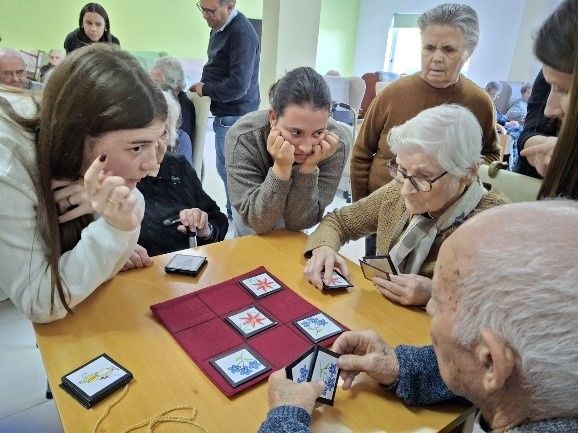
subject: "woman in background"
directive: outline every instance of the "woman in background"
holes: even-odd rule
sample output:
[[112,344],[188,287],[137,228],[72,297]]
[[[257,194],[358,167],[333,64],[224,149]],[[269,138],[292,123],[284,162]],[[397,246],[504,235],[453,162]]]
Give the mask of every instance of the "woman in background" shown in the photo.
[[97,42],[101,42],[112,43],[120,46],[119,39],[112,35],[110,28],[110,21],[108,15],[103,7],[97,3],[88,3],[82,9],[79,16],[79,28],[68,34],[64,42],[64,47],[67,54],[81,47]]

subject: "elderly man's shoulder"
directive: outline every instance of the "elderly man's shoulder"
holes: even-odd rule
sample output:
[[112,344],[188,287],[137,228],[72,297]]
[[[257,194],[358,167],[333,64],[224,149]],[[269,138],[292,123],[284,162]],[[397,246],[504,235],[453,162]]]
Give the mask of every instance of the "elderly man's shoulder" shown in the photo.
[[514,428],[508,431],[508,433],[559,433],[578,432],[578,415],[573,417],[561,418],[554,418],[543,420],[525,423]]

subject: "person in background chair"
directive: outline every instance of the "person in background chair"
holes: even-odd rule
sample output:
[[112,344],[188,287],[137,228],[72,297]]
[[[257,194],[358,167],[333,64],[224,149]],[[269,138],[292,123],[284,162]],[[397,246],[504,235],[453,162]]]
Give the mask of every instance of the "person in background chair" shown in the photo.
[[493,101],[496,100],[501,93],[502,91],[502,86],[500,82],[496,81],[491,81],[486,84],[485,89],[485,90]]
[[57,49],[51,49],[48,54],[48,63],[40,68],[40,79],[43,83],[46,81],[47,73],[56,66],[60,64],[63,58],[62,52]]
[[178,101],[180,105],[181,119],[181,123],[179,129],[183,131],[189,136],[190,140],[193,140],[195,136],[195,124],[196,118],[195,107],[193,103],[188,97],[184,90],[185,88],[185,76],[183,68],[181,64],[177,59],[170,57],[161,57],[156,60],[151,70],[150,74],[152,79],[161,85],[164,90],[170,90]]
[[525,120],[527,112],[528,102],[531,96],[532,90],[532,85],[529,83],[524,83],[521,87],[520,91],[521,97],[512,103],[505,115],[508,121],[516,121],[523,125]]

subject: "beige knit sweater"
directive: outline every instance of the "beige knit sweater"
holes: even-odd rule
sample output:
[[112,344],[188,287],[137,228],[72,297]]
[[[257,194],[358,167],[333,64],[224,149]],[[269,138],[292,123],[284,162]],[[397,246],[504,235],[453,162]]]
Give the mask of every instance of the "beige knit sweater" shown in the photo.
[[[392,181],[365,198],[348,206],[343,207],[325,216],[315,231],[310,235],[305,247],[304,253],[306,257],[310,257],[312,249],[322,246],[328,246],[337,252],[348,240],[355,240],[373,233],[377,233],[377,255],[386,255],[398,240],[401,234],[408,224],[410,216],[406,209],[404,200],[400,192],[400,186],[396,181]],[[418,274],[431,278],[439,249],[443,241],[456,229],[458,225],[454,225],[443,231],[439,232],[425,261]],[[483,197],[474,211],[467,215],[466,219],[485,209],[504,204],[509,201],[498,191],[485,184],[486,189],[491,189]]]
[[259,234],[267,233],[278,227],[277,224],[281,219],[287,229],[297,231],[314,226],[321,220],[326,206],[333,200],[351,147],[352,135],[345,126],[329,118],[327,130],[334,133],[339,137],[339,146],[333,155],[319,163],[317,172],[306,174],[299,172],[299,166],[295,163],[290,180],[281,180],[273,173],[272,168],[274,162],[266,147],[267,139],[271,129],[266,109],[247,114],[234,124],[227,133],[225,140],[225,150],[229,197],[232,205],[241,217],[243,224]]

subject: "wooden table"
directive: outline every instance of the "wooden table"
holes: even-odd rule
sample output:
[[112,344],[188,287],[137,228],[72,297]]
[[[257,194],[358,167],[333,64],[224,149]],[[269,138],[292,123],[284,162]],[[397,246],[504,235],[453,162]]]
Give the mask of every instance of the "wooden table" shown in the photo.
[[[256,432],[268,409],[267,386],[264,382],[230,400],[217,389],[151,314],[149,306],[220,282],[263,265],[301,296],[352,329],[375,329],[391,344],[407,343],[420,345],[429,343],[429,318],[423,310],[402,308],[385,300],[363,276],[358,265],[349,264],[354,286],[349,293],[323,294],[304,280],[302,250],[306,237],[299,233],[281,231],[265,236],[249,236],[197,248],[195,254],[208,256],[208,265],[197,278],[165,274],[164,265],[172,255],[156,256],[153,267],[122,273],[103,285],[75,309],[75,314],[54,323],[35,326],[38,343],[65,432],[91,432],[107,406],[115,400],[117,392],[90,410],[86,409],[58,387],[62,376],[104,351],[134,373],[135,378],[131,383],[127,394],[111,411],[97,431],[119,433],[129,427],[173,407],[192,405],[198,409],[197,422],[211,433],[232,432],[247,433]],[[448,432],[472,413],[462,405],[439,405],[427,408],[406,407],[393,396],[385,393],[367,377],[360,375],[352,391],[338,389],[334,406],[315,411],[313,427],[314,432],[389,432]],[[182,424],[160,425],[156,432],[197,432],[195,428]]]

